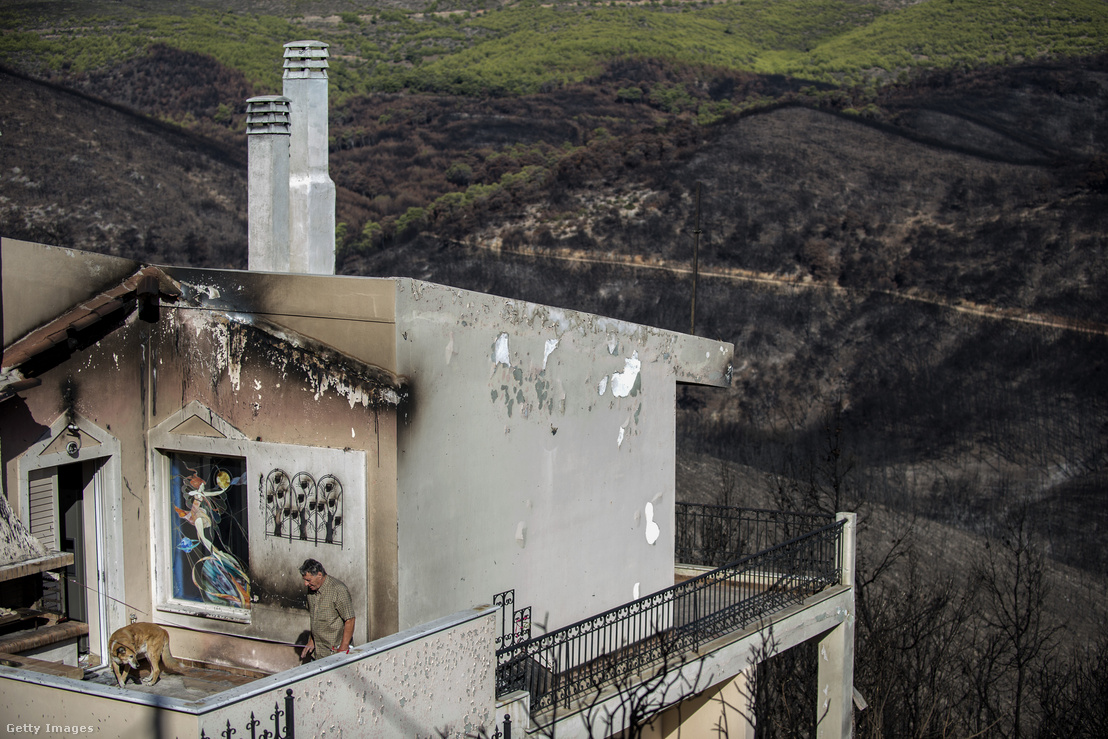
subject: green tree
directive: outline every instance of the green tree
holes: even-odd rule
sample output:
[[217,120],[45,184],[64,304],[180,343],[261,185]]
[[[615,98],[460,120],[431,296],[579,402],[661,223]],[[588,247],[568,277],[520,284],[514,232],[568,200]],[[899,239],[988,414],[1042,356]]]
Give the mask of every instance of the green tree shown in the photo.
[[469,185],[473,177],[473,172],[472,168],[469,164],[462,162],[454,162],[446,171],[445,176],[448,182],[456,185],[463,186]]

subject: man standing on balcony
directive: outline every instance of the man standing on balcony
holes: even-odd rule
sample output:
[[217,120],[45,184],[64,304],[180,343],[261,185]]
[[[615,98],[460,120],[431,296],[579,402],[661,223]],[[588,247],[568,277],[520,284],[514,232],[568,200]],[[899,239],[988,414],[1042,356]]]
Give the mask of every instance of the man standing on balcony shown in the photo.
[[340,652],[348,652],[354,630],[355,618],[353,604],[348,588],[340,580],[327,574],[322,564],[314,559],[306,559],[299,569],[308,590],[307,598],[310,617],[310,635],[301,655],[302,660],[319,659]]

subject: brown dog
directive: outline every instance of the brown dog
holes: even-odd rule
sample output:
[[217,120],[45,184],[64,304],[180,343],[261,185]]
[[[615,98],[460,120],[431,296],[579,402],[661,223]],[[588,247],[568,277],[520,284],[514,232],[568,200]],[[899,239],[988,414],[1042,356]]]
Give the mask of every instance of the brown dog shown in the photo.
[[169,646],[169,636],[166,630],[154,624],[139,622],[118,629],[111,635],[109,643],[109,654],[113,671],[120,687],[124,687],[130,670],[134,670],[137,676],[139,659],[146,659],[151,665],[150,677],[140,681],[151,686],[158,682],[163,666],[169,673],[184,674],[184,670],[172,657]]

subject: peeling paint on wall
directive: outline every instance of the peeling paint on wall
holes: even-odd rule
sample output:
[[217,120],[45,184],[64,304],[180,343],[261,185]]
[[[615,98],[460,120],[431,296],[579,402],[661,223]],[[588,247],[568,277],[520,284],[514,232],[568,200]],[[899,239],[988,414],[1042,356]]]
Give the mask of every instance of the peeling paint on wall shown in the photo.
[[559,403],[557,412],[565,413],[565,394],[560,381],[551,382],[546,376],[546,361],[557,346],[559,341],[555,339],[544,342],[544,365],[541,370],[532,365],[530,370],[511,364],[508,333],[499,334],[493,345],[493,361],[490,379],[493,384],[489,397],[493,403],[503,403],[509,419],[513,417],[517,409],[520,416],[526,419],[536,412],[555,413],[555,400]]
[[508,343],[508,335],[506,332],[500,334],[494,343],[494,363],[511,366],[510,355]]
[[559,339],[548,339],[545,344],[542,368],[545,371],[547,367],[547,363],[550,356],[557,347],[559,343]]
[[652,502],[647,502],[645,505],[646,529],[645,535],[648,544],[653,545],[656,543],[660,535],[660,528],[658,524],[654,522],[654,508]]
[[625,359],[624,371],[614,373],[611,378],[613,396],[622,398],[638,392],[641,385],[640,377],[641,363],[636,350],[631,358]]

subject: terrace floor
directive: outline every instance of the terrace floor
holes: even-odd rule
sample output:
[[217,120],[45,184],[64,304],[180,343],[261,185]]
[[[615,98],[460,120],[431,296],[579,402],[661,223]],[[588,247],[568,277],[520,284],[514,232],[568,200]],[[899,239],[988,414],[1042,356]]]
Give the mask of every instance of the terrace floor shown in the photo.
[[[190,662],[177,657],[187,673],[182,675],[172,674],[163,670],[159,682],[152,686],[137,682],[133,677],[126,683],[125,690],[163,696],[168,696],[187,701],[198,700],[251,682],[265,676],[261,673],[233,668],[227,668]],[[109,686],[118,686],[111,667],[103,667],[85,674],[84,681]],[[149,670],[144,668],[139,672],[145,679],[149,674]]]

